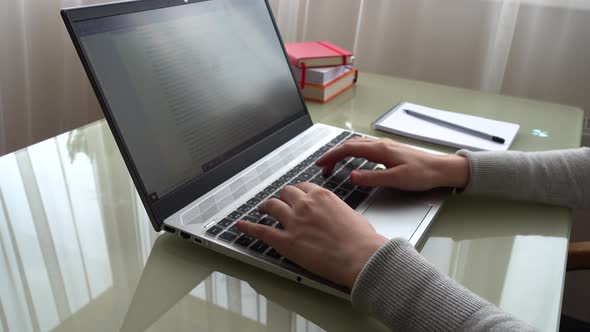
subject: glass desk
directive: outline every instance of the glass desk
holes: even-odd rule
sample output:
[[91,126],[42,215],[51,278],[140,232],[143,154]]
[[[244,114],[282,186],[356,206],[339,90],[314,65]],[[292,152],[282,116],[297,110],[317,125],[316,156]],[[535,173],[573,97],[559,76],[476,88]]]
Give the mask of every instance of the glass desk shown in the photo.
[[[99,121],[0,158],[0,331],[77,331],[81,330],[170,331],[376,331],[387,330],[379,322],[351,308],[349,303],[214,253],[168,234],[159,235],[153,231],[105,122]],[[542,330],[557,330],[571,215],[569,209],[480,197],[453,196],[445,206],[419,250],[443,271],[476,293]],[[405,100],[450,110],[521,123],[522,127],[513,145],[514,150],[540,150],[577,147],[580,142],[582,111],[571,107],[489,94],[365,73],[361,73],[357,87],[325,105],[309,105],[314,120],[378,136],[387,135],[370,131],[370,122],[395,104]],[[450,152],[444,148],[396,137],[401,141]]]

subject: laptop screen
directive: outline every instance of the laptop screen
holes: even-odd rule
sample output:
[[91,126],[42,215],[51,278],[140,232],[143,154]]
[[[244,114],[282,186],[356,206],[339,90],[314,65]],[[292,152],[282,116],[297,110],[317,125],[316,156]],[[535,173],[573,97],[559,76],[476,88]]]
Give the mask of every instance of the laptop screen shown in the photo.
[[305,113],[305,109],[265,3],[260,0],[213,0],[76,22],[74,26],[89,63],[147,192],[161,197],[213,169],[237,154]]

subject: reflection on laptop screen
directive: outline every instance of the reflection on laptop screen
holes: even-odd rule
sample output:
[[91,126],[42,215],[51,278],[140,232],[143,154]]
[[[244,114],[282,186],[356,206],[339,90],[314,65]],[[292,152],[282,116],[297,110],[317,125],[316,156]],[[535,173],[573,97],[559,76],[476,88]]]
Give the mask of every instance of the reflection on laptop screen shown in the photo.
[[160,198],[218,165],[301,115],[304,109],[265,3],[260,0],[214,0],[184,5],[77,22],[75,28],[81,37],[81,43],[137,169],[148,193],[156,193]]

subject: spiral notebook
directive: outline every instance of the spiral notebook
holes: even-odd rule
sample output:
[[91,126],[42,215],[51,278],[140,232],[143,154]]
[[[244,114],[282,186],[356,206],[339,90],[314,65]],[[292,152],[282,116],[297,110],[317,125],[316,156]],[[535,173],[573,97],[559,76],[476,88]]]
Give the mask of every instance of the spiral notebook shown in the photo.
[[[373,129],[405,136],[416,139],[457,148],[463,148],[475,151],[505,151],[509,149],[520,127],[518,124],[494,120],[486,118],[445,111],[407,102],[402,102],[376,120],[372,125]],[[432,117],[440,119],[459,125],[495,135],[504,138],[505,143],[499,143],[483,138],[430,121],[413,116],[404,111],[406,109]]]

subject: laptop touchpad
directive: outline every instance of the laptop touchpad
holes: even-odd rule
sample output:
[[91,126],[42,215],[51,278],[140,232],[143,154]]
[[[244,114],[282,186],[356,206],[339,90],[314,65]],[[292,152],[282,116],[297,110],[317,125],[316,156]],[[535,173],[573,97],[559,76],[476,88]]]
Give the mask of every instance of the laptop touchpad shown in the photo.
[[427,193],[411,192],[404,192],[391,189],[382,189],[369,207],[365,210],[363,214],[369,221],[378,233],[390,239],[396,237],[400,237],[409,240],[412,235],[430,210],[431,206],[426,198]]

